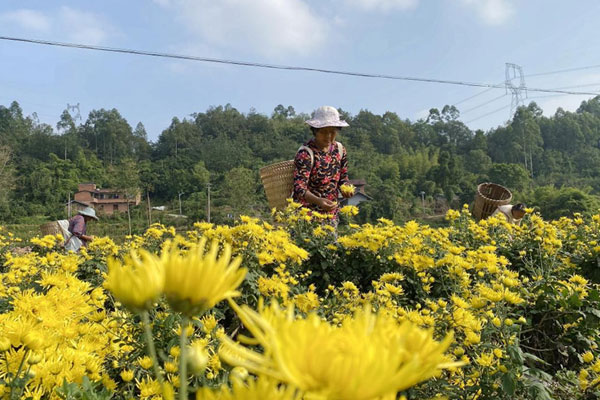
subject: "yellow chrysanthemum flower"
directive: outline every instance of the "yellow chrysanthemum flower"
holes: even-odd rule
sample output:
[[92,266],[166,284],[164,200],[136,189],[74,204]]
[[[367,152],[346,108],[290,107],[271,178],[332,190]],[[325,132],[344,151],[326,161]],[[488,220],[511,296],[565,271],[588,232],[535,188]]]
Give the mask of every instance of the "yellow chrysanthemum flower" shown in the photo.
[[216,242],[213,243],[208,253],[205,253],[206,238],[203,238],[200,242],[184,253],[175,246],[164,252],[161,259],[165,269],[165,279],[164,292],[171,307],[176,311],[190,316],[210,309],[221,300],[241,295],[236,289],[243,281],[247,272],[247,268],[239,268],[242,258],[240,256],[231,261],[231,246],[226,244],[220,257],[218,259],[218,246]]
[[126,257],[123,263],[117,260],[112,258],[108,260],[108,274],[104,286],[113,293],[116,298],[125,306],[133,311],[139,311],[146,310],[152,307],[152,303],[161,295],[164,283],[164,270],[158,258],[154,255],[144,250],[140,250],[139,252],[133,251]]
[[594,354],[589,351],[587,352],[585,352],[582,356],[583,361],[587,363],[589,363],[593,361],[594,359]]
[[358,214],[360,212],[359,211],[358,207],[351,205],[346,205],[340,209],[340,213],[344,215],[350,216],[354,216]]
[[315,314],[311,314],[305,319],[296,318],[292,307],[282,311],[276,303],[269,308],[263,308],[259,313],[246,306],[241,307],[230,300],[232,306],[256,340],[264,348],[264,353],[254,352],[225,336],[221,338],[223,345],[220,351],[221,358],[232,365],[243,366],[253,373],[267,375],[322,398],[364,400],[396,393],[439,374],[443,368],[461,365],[457,363],[451,363],[444,353],[452,341],[451,334],[440,343],[432,339],[432,331],[421,329],[407,321],[399,325],[394,318],[384,313],[373,314],[368,307],[358,311],[353,318],[347,318],[338,327],[324,321]]
[[350,196],[354,194],[355,190],[355,189],[354,185],[350,184],[344,184],[340,186],[340,190],[342,193],[342,194],[346,196]]
[[120,374],[121,379],[125,382],[129,382],[133,380],[134,376],[134,372],[130,370],[123,370]]

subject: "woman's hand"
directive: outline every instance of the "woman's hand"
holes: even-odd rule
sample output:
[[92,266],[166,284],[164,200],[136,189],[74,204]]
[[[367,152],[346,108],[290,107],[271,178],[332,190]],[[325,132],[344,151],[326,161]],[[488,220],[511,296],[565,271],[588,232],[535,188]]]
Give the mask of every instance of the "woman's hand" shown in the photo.
[[86,242],[90,242],[94,240],[95,238],[95,236],[89,235],[82,235],[81,234],[80,239]]
[[337,203],[328,199],[324,198],[319,198],[317,205],[322,209],[326,211],[331,211],[335,209],[337,205]]
[[337,206],[337,203],[328,199],[319,197],[315,195],[309,191],[306,191],[304,198],[309,202],[318,206],[323,210],[326,211],[330,211],[334,210]]

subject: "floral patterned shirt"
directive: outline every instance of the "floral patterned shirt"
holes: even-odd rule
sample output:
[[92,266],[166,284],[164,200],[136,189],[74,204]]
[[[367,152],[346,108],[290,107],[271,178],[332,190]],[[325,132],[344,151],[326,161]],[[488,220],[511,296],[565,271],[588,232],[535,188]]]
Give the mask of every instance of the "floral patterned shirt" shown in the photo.
[[[349,183],[348,174],[348,166],[346,150],[342,146],[342,154],[340,154],[336,143],[332,144],[327,151],[320,150],[316,145],[313,138],[303,145],[308,147],[313,151],[314,157],[314,162],[311,169],[311,158],[310,154],[305,148],[298,151],[295,157],[295,165],[293,199],[297,202],[308,208],[324,213],[327,213],[316,205],[308,202],[304,198],[307,189],[316,196],[326,198],[337,203],[339,187],[343,184]],[[331,213],[337,215],[338,207],[330,212]]]

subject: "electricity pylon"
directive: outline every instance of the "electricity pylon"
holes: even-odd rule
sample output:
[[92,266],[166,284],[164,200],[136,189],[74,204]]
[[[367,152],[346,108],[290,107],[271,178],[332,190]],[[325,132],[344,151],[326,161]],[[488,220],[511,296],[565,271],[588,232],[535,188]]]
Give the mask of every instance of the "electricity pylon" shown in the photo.
[[521,66],[511,63],[505,63],[505,82],[506,92],[510,91],[512,95],[510,116],[509,119],[511,118],[518,107],[524,105],[525,103],[524,99],[527,98],[527,90],[523,71]]

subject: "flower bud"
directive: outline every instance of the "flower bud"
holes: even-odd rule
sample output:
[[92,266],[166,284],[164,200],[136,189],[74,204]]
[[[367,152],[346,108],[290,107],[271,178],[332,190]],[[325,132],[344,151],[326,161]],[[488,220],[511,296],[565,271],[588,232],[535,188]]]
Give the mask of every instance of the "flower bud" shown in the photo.
[[231,371],[229,375],[229,379],[231,383],[237,383],[242,384],[247,378],[249,374],[246,368],[240,367],[236,367],[231,370]]
[[11,343],[9,339],[5,337],[1,338],[0,339],[0,352],[4,352],[9,350],[11,347]]
[[37,334],[33,332],[28,332],[28,333],[24,335],[21,339],[23,344],[29,349],[34,351],[39,349],[42,347],[43,341],[41,337]]
[[27,359],[27,363],[30,365],[34,365],[39,363],[42,359],[42,355],[39,353],[31,353]]
[[205,369],[208,362],[208,355],[206,349],[201,343],[197,342],[189,346],[188,350],[188,354],[187,361],[189,366],[192,373],[197,375],[203,373]]

